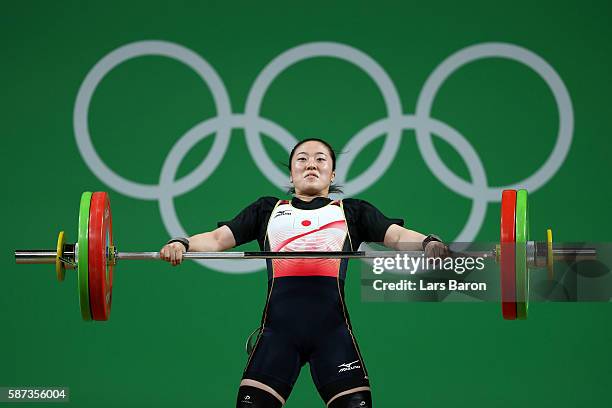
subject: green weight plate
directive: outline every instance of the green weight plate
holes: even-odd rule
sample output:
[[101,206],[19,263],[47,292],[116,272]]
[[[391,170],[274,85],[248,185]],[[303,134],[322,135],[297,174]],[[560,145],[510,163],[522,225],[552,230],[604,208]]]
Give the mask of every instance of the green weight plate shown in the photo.
[[92,192],[84,192],[81,197],[79,212],[78,235],[77,268],[79,299],[81,313],[83,320],[87,321],[92,320],[89,297],[88,260],[88,230],[90,206]]
[[517,318],[522,320],[527,319],[529,292],[529,283],[526,244],[529,239],[528,198],[527,190],[522,189],[517,191],[516,220],[516,284]]
[[[525,319],[528,315],[528,310],[530,295],[530,272],[528,264],[526,260],[526,265],[525,270],[526,274],[525,281]],[[529,212],[528,199],[528,194],[525,189],[526,201],[526,241],[531,241],[530,232]]]

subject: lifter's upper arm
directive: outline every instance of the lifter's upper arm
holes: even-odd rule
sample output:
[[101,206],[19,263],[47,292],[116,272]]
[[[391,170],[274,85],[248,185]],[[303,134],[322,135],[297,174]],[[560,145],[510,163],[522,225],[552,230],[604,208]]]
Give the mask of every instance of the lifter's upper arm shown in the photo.
[[389,248],[395,249],[396,243],[400,241],[401,231],[402,233],[403,228],[396,224],[391,224],[388,228],[385,234],[384,239],[384,245]]

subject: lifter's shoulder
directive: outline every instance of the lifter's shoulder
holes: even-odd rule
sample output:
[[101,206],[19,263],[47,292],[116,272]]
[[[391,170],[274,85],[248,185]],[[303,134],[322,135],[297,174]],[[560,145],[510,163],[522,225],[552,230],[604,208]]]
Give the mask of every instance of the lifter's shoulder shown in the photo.
[[269,214],[272,212],[279,200],[279,198],[271,196],[262,196],[250,204],[247,208],[256,213],[261,214]]
[[367,202],[367,201],[357,198],[346,198],[342,199],[343,206],[347,209],[355,211],[357,211],[366,205],[372,205]]
[[262,210],[268,210],[266,209],[272,210],[279,200],[279,198],[271,196],[262,196],[256,200],[254,204],[260,206]]
[[359,205],[359,204],[362,200],[355,198],[344,198],[340,201],[342,201],[343,205],[347,205],[352,206]]

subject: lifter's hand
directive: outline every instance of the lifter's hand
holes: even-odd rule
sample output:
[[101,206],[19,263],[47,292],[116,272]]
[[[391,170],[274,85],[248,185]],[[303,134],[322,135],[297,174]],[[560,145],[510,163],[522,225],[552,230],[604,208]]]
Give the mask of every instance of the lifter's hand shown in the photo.
[[432,258],[436,257],[445,258],[449,256],[450,252],[448,246],[442,242],[436,241],[431,241],[426,244],[425,250],[425,256]]
[[160,259],[170,262],[174,266],[179,265],[183,260],[183,254],[185,251],[185,247],[182,243],[178,242],[174,242],[165,245],[160,251]]

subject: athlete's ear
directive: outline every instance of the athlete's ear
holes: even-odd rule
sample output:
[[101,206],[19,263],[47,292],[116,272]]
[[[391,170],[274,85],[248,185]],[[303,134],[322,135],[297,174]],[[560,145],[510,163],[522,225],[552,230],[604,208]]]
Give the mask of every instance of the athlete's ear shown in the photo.
[[331,175],[331,179],[330,183],[334,183],[333,182],[335,178],[335,171],[333,171]]

